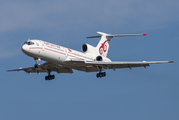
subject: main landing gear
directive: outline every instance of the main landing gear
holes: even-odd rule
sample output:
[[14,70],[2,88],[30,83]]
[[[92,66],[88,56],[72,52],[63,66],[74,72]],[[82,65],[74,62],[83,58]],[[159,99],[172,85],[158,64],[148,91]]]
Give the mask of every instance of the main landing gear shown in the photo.
[[99,78],[106,76],[106,73],[104,72],[100,72],[102,71],[102,67],[98,66],[99,73],[96,74],[96,77],[98,78],[101,77]]
[[50,73],[52,72],[48,69],[47,68],[48,74],[49,75],[45,77],[46,82],[47,80],[51,80],[55,79],[55,75],[51,75]]
[[97,73],[96,76],[97,78],[101,77],[99,78],[106,76],[106,73],[104,72],[99,72],[101,73]]
[[46,82],[47,80],[51,80],[55,79],[55,75],[49,75],[45,77]]

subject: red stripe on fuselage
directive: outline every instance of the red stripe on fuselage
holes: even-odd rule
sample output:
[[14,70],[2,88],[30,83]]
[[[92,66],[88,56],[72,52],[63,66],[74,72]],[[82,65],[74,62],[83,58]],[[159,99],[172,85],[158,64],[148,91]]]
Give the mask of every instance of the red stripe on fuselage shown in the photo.
[[83,60],[84,60],[84,59],[76,57],[77,56],[67,55],[75,58],[77,58]]
[[[67,54],[63,53],[53,50],[46,48],[45,49],[47,50],[58,53],[65,55]],[[83,60],[84,60],[84,59],[76,57],[77,56],[67,55],[68,56],[69,56]]]
[[[65,53],[60,52],[46,48],[44,49],[47,50],[57,53],[59,53],[65,55],[66,55]],[[42,47],[31,47],[28,49],[42,49]],[[69,55],[67,53],[67,57],[68,56],[72,56],[70,57],[77,58],[83,60],[85,59],[83,59],[75,56]]]
[[58,53],[65,55],[65,53],[63,53],[53,50],[46,48],[45,49],[47,50]]
[[42,49],[42,47],[31,47],[28,49]]

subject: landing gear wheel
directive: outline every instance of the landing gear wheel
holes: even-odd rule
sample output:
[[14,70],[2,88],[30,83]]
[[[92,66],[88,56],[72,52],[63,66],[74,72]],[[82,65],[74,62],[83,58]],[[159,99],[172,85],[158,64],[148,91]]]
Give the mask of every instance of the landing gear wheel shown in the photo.
[[97,73],[96,75],[97,79],[99,77],[99,73]]
[[97,73],[96,76],[97,78],[101,77],[99,78],[106,76],[106,73],[104,72],[99,72],[101,73]]
[[46,82],[48,80],[50,80],[55,79],[55,75],[49,75],[45,77]]
[[52,75],[52,79],[55,79],[55,75]]

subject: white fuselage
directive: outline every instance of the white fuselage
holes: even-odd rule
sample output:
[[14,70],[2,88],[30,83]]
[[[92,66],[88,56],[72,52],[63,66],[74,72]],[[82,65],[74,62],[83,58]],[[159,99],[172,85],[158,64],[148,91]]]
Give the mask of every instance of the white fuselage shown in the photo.
[[[146,66],[150,66],[150,64],[169,63],[173,63],[173,61],[144,61],[140,62],[132,61],[134,62],[118,61],[112,62],[108,57],[107,59],[107,55],[109,48],[109,44],[112,38],[116,37],[131,36],[143,36],[147,34],[125,34],[113,35],[105,33],[100,32],[96,32],[101,36],[97,36],[87,37],[90,38],[96,38],[101,37],[96,47],[92,46],[88,44],[83,44],[81,48],[82,52],[77,51],[64,47],[50,43],[40,40],[30,40],[26,41],[22,47],[22,51],[27,55],[35,59],[36,62],[35,65],[31,67],[30,67],[8,70],[6,71],[24,71],[30,74],[31,73],[36,73],[47,72],[48,74],[49,75],[44,78],[47,80],[51,80],[55,78],[55,76],[50,74],[52,73],[50,72],[65,73],[73,73],[73,69],[86,72],[98,72],[95,77],[100,78],[106,76],[106,73],[101,71],[108,69],[112,69],[114,70],[120,68],[125,68],[142,67],[146,68]],[[36,63],[38,62],[37,61],[41,59],[47,62],[40,65]]]
[[[69,63],[68,65],[65,61],[75,60],[88,61],[95,61],[96,59],[96,55],[92,54],[87,54],[80,52],[64,47],[50,43],[40,40],[28,40],[22,47],[22,51],[27,55],[34,58],[35,59],[39,59],[52,63],[61,64],[59,65],[68,66],[69,68]],[[107,58],[104,58],[104,61],[109,62],[111,61]],[[71,66],[70,67],[74,69],[76,68],[72,66]]]

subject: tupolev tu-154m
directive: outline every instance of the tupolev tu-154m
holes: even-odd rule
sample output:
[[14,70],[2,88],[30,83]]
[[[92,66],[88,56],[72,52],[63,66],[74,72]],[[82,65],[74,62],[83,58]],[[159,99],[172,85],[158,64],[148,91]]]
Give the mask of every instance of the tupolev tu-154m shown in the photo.
[[[112,38],[116,37],[131,36],[144,36],[148,34],[125,34],[113,35],[101,32],[96,32],[100,35],[99,36],[95,36],[87,37],[88,38],[100,38],[100,40],[96,47],[92,46],[88,44],[83,44],[81,50],[82,48],[82,52],[81,52],[57,45],[47,42],[40,40],[35,39],[26,41],[21,48],[23,52],[27,55],[31,57],[36,61],[35,65],[31,67],[23,68],[8,70],[6,71],[24,71],[27,73],[36,73],[47,72],[48,74],[49,75],[44,78],[47,80],[51,80],[55,78],[55,76],[50,74],[52,73],[50,72],[65,73],[73,73],[73,69],[86,72],[98,72],[95,77],[100,78],[106,76],[106,72],[102,72],[107,69],[112,69],[114,70],[118,68],[127,68],[131,69],[133,67],[143,67],[145,68],[151,64],[168,63],[173,63],[173,61],[150,61],[132,62],[120,61],[116,62],[112,61],[108,58],[107,59],[107,55],[109,48],[109,44]],[[38,60],[42,60],[47,61],[43,64],[38,64]]]

